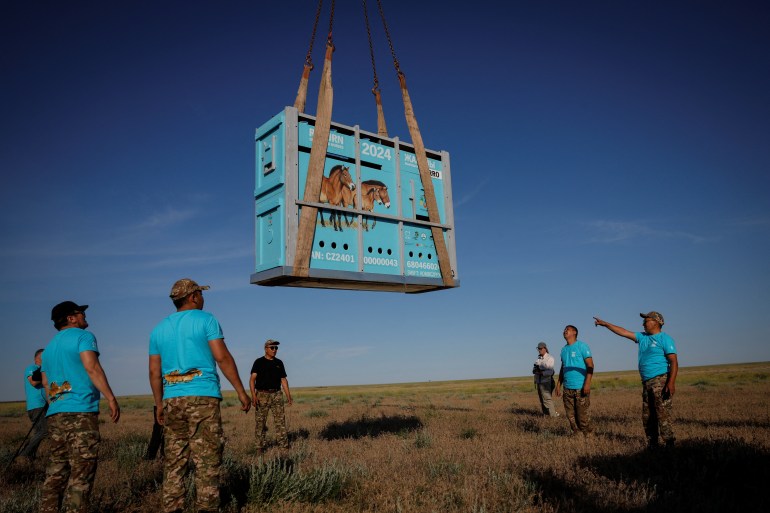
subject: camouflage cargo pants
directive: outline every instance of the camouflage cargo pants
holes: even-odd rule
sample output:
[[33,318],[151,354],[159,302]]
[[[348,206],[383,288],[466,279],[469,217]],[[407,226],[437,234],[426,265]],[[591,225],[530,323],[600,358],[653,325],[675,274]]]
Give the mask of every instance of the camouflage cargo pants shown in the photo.
[[98,423],[98,413],[58,413],[47,418],[49,435],[51,444],[51,451],[41,498],[40,512],[47,513],[68,512],[88,512],[90,494],[96,473],[100,438]]
[[185,493],[184,479],[188,469],[189,461],[192,460],[195,470],[196,506],[198,511],[217,511],[219,506],[220,474],[224,442],[220,410],[220,399],[212,397],[190,396],[164,399],[164,475],[162,499],[164,512],[182,511],[184,507]]
[[667,375],[663,374],[655,377],[643,382],[643,394],[642,417],[644,428],[649,446],[657,446],[659,434],[665,443],[673,443],[675,439],[671,423],[672,400],[670,396],[664,397],[663,390],[667,381]]
[[590,395],[583,395],[581,389],[565,389],[563,391],[563,402],[568,420],[573,433],[581,432],[585,435],[591,434],[592,430],[590,423],[590,415],[589,411],[590,405]]
[[286,425],[283,397],[280,391],[273,392],[257,390],[257,399],[258,403],[255,409],[256,424],[255,430],[257,449],[262,451],[266,445],[267,422],[268,412],[272,410],[276,434],[276,443],[280,446],[287,449],[289,448],[289,443]]

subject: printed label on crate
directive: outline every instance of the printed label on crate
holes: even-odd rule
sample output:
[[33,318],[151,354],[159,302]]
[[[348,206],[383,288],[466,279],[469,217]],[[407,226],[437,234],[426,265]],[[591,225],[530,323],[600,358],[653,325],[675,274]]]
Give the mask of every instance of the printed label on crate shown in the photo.
[[[332,128],[329,135],[329,142],[327,147],[329,151],[342,155],[353,157],[355,138],[335,132]],[[299,124],[299,144],[310,148],[312,145],[315,128],[304,121]]]
[[399,268],[399,262],[397,258],[380,257],[368,256],[364,256],[364,265],[371,265],[382,266],[386,267]]
[[433,262],[407,261],[406,266],[406,276],[414,276],[435,278],[439,278],[441,277],[439,265]]
[[[428,159],[428,165],[430,172],[432,178],[440,180],[442,179],[441,164],[440,162],[430,159]],[[404,153],[404,162],[405,166],[411,167],[415,169],[419,169],[418,168],[417,160],[415,155],[410,153]]]
[[393,157],[393,150],[392,148],[363,140],[361,140],[361,154],[363,158],[370,157],[378,160],[391,161]]
[[332,251],[326,251],[314,250],[311,255],[312,259],[320,261],[339,262],[351,264],[355,264],[355,256],[351,254]]
[[441,278],[439,265],[435,260],[435,247],[431,233],[428,228],[404,227],[404,241],[406,253],[405,272],[405,276],[411,276],[431,278]]

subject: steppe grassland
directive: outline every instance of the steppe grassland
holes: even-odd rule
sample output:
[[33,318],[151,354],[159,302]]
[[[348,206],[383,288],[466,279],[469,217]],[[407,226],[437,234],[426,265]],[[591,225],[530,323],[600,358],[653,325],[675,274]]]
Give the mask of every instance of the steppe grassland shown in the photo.
[[[295,389],[295,406],[286,409],[292,449],[285,453],[273,446],[260,460],[254,452],[254,415],[241,413],[231,392],[223,401],[223,420],[227,439],[223,503],[224,511],[346,512],[351,511],[435,512],[580,511],[724,511],[757,506],[770,473],[770,363],[681,368],[675,400],[677,447],[672,453],[647,454],[640,419],[640,388],[637,372],[598,373],[593,381],[592,412],[596,438],[587,441],[570,437],[566,419],[542,418],[530,377],[464,381]],[[101,423],[103,440],[92,511],[159,511],[161,463],[141,460],[152,427],[150,397],[123,397],[120,424]],[[44,469],[44,460],[29,468],[15,465],[1,475],[0,512],[35,511]],[[22,403],[0,404],[0,464],[5,468],[30,426]],[[41,447],[42,460],[47,454],[46,442]]]

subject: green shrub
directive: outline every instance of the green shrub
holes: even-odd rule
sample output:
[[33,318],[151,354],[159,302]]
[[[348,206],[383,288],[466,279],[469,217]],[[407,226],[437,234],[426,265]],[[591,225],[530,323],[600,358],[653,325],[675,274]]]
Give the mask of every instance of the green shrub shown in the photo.
[[461,463],[442,461],[437,462],[429,462],[427,466],[428,473],[431,479],[444,479],[460,475],[462,468]]
[[474,428],[466,428],[462,430],[460,434],[460,438],[465,439],[472,439],[478,436],[478,431]]
[[417,433],[415,440],[415,446],[418,448],[429,448],[432,444],[432,439],[428,431],[423,429]]
[[145,453],[149,442],[149,438],[139,433],[131,433],[115,440],[104,440],[100,443],[99,454],[100,460],[106,460],[115,459],[121,468],[133,468],[141,460]]
[[267,504],[279,501],[294,501],[312,503],[319,503],[332,499],[338,498],[350,478],[350,472],[340,467],[334,462],[324,463],[322,467],[306,472],[301,472],[299,468],[295,468],[295,463],[289,460],[271,460],[264,463],[251,466],[251,474],[249,483],[248,502],[256,504]]
[[10,496],[0,499],[0,513],[35,513],[39,511],[40,491],[40,487],[30,487],[22,493],[16,493]]

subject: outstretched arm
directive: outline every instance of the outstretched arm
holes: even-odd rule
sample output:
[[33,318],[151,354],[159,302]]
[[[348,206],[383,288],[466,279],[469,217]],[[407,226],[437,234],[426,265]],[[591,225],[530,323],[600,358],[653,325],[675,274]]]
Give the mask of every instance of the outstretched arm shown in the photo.
[[222,372],[235,389],[242,406],[241,410],[245,412],[249,411],[252,402],[245,390],[238,373],[237,366],[223,339],[216,339],[209,341],[209,347],[211,348],[213,356]]
[[612,324],[602,320],[597,317],[594,317],[595,321],[595,326],[603,326],[607,328],[614,333],[618,335],[629,339],[635,342],[636,341],[636,337],[635,333],[630,331],[626,329]]

